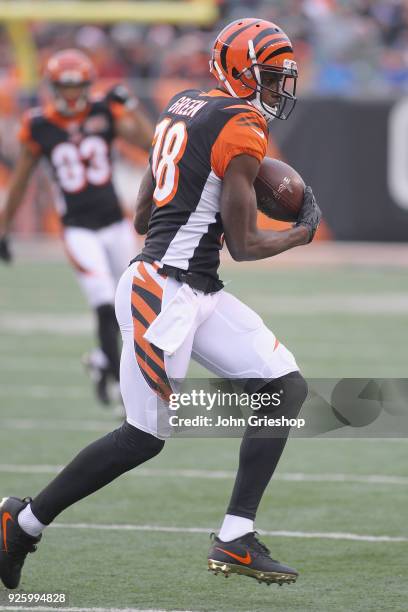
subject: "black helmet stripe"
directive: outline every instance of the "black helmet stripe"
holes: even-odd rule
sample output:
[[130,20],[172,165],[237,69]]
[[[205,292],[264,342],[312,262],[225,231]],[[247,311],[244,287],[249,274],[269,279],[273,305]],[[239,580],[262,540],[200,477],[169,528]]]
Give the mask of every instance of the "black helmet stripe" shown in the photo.
[[239,34],[260,22],[262,20],[258,20],[244,26],[238,30],[234,32],[223,42],[223,46],[220,54],[220,58],[221,64],[224,70],[227,71],[226,56],[228,48],[231,43]]
[[284,53],[292,53],[293,51],[292,47],[288,46],[284,46],[286,47],[283,47],[274,51],[270,54],[263,60],[262,64],[265,63],[272,58]]
[[253,40],[254,47],[256,50],[257,45],[261,42],[261,40],[267,36],[278,35],[283,33],[276,28],[266,28],[268,29],[261,30]]
[[222,49],[220,55],[220,59],[222,67],[225,71],[227,71],[226,56],[227,51],[228,49],[228,45],[224,44],[223,43]]
[[268,47],[282,42],[286,42],[288,43],[289,41],[287,37],[282,37],[280,38],[271,40],[266,42],[256,54],[258,60],[261,55]]

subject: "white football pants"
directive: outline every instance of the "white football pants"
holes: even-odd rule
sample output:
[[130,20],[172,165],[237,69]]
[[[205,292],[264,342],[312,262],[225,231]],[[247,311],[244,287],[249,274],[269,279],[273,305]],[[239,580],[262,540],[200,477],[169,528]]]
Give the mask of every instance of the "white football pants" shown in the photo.
[[93,230],[77,227],[65,227],[63,233],[64,245],[68,258],[74,269],[80,285],[91,307],[96,308],[101,305],[109,303],[113,304],[116,287],[121,275],[129,264],[130,260],[137,254],[136,234],[129,220],[125,219],[98,230]]
[[161,438],[167,437],[158,428],[158,399],[167,406],[168,395],[175,389],[168,379],[184,379],[191,357],[217,376],[227,379],[257,379],[272,380],[299,369],[294,357],[276,338],[254,311],[224,290],[207,295],[173,279],[157,274],[158,265],[135,261],[122,275],[116,292],[115,309],[123,340],[121,361],[120,384],[128,422],[138,428]]

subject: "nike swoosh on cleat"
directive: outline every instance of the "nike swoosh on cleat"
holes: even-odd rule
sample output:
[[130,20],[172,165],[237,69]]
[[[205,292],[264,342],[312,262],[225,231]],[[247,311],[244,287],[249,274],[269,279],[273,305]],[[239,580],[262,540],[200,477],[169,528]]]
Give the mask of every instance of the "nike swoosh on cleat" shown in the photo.
[[265,134],[261,131],[254,128],[251,128],[252,130],[258,134],[261,138],[265,138]]
[[235,559],[246,565],[250,564],[252,560],[250,554],[247,550],[247,553],[245,557],[236,554],[221,548],[217,547],[215,548],[220,551],[221,551]]
[[13,519],[10,513],[6,512],[5,512],[2,517],[2,528],[3,538],[4,548],[5,552],[8,552],[7,539],[7,524],[9,520],[13,521]]

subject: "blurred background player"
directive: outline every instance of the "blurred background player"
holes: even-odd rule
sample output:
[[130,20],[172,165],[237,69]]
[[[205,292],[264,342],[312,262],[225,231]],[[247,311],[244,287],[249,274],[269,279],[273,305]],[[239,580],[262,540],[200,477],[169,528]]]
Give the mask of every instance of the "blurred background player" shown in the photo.
[[84,362],[95,384],[97,396],[101,403],[106,404],[118,399],[119,362],[118,329],[113,306],[115,289],[118,280],[134,253],[135,245],[135,233],[129,221],[125,218],[112,181],[112,144],[116,136],[147,151],[151,144],[152,130],[150,122],[137,106],[137,101],[123,85],[114,86],[105,96],[91,96],[90,89],[95,79],[95,70],[91,61],[81,50],[69,49],[55,53],[49,60],[46,67],[46,78],[51,94],[51,100],[40,108],[33,108],[25,113],[20,131],[21,151],[17,161],[0,221],[0,258],[10,262],[11,256],[7,237],[12,219],[22,202],[30,178],[39,160],[44,156],[50,164],[60,195],[57,201],[57,209],[63,226],[62,235],[67,256],[75,271],[82,289],[96,316],[99,348],[84,357]]

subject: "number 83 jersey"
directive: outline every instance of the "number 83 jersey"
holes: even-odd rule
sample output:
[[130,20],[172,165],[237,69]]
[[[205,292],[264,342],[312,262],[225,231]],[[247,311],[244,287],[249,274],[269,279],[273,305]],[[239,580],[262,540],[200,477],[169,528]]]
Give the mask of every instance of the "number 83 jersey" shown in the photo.
[[222,180],[229,163],[233,157],[244,154],[251,155],[261,161],[266,154],[267,142],[267,127],[263,116],[247,101],[233,97],[217,89],[207,92],[188,90],[180,93],[172,99],[158,121],[150,157],[154,190],[153,197],[154,203],[144,249],[138,259],[155,260],[172,267],[214,279],[214,290],[219,287],[217,270],[219,266],[219,252],[222,247],[223,227],[220,212],[220,201]]
[[111,146],[115,137],[114,120],[123,111],[120,105],[100,100],[92,100],[84,112],[74,117],[65,117],[59,114],[52,105],[31,109],[24,115],[19,137],[22,142],[38,157],[44,156],[49,161],[62,196],[58,209],[63,225],[99,229],[122,219],[123,215],[112,182]]

